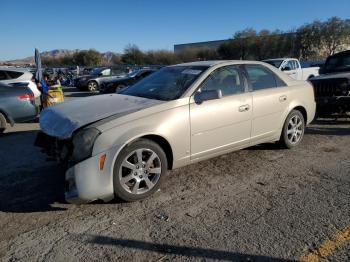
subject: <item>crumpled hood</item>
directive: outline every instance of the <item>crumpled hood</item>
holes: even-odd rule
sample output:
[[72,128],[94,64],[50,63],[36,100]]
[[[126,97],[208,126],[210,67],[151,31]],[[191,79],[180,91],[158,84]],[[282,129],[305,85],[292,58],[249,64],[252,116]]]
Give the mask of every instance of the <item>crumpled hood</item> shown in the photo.
[[350,72],[342,72],[338,73],[332,73],[320,75],[316,77],[311,78],[311,80],[318,80],[329,79],[342,78],[346,78],[350,79]]
[[74,131],[81,127],[113,115],[120,117],[130,113],[134,112],[162,103],[162,101],[143,98],[117,94],[112,94],[108,95],[103,95],[93,96],[59,104],[53,107],[47,108],[40,113],[40,127],[44,133],[48,134],[48,135],[62,139],[70,138]]

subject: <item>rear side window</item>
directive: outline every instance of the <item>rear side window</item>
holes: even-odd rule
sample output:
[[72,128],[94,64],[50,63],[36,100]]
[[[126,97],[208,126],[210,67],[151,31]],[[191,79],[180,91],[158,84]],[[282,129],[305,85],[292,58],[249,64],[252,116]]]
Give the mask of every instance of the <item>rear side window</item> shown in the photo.
[[245,65],[245,67],[249,81],[254,92],[255,91],[270,88],[274,88],[283,86],[287,86],[286,85],[280,78],[267,68],[263,66],[259,65]]
[[7,75],[5,71],[0,71],[0,80],[7,80]]
[[7,72],[8,76],[12,79],[14,79],[18,78],[22,75],[24,74],[22,72],[8,71]]

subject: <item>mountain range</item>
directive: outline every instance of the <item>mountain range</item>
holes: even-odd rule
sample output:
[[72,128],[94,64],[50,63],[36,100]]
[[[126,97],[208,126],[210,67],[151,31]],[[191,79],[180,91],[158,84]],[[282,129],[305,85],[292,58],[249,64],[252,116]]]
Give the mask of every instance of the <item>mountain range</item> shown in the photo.
[[[65,56],[69,56],[75,53],[76,52],[81,51],[83,50],[76,49],[72,50],[66,49],[56,49],[54,50],[41,52],[41,57],[43,58],[45,57],[55,59],[61,58]],[[30,64],[34,64],[34,56],[30,56],[25,58],[12,60],[4,61],[0,61],[0,65],[2,63],[9,63],[19,65]],[[100,54],[108,61],[110,61],[113,55],[117,54],[116,53],[109,51]]]

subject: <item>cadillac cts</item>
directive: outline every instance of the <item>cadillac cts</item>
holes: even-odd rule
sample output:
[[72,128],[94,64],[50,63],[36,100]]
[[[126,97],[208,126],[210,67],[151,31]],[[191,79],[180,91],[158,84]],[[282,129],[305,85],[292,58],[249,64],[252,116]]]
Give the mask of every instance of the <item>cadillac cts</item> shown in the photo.
[[314,90],[308,82],[294,80],[270,65],[260,62],[238,61],[204,61],[165,67],[148,77],[116,94],[104,95],[80,99],[43,110],[40,119],[40,125],[42,130],[37,139],[37,145],[46,147],[48,153],[66,165],[66,201],[73,203],[81,203],[100,199],[107,201],[116,196],[126,201],[133,201],[146,198],[158,189],[168,170],[173,169],[240,149],[267,142],[278,142],[286,148],[293,148],[301,142],[304,134],[305,125],[313,120],[315,112]]

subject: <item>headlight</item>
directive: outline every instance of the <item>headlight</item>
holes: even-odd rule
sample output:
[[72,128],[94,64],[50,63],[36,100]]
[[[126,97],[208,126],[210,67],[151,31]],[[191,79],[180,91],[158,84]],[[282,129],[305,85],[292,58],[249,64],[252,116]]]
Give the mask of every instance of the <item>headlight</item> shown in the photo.
[[79,162],[86,159],[87,158],[91,157],[94,144],[97,138],[101,133],[100,131],[95,128],[86,128],[88,129],[83,129],[77,132],[74,136],[72,141],[73,145],[72,161],[73,160],[75,162]]

